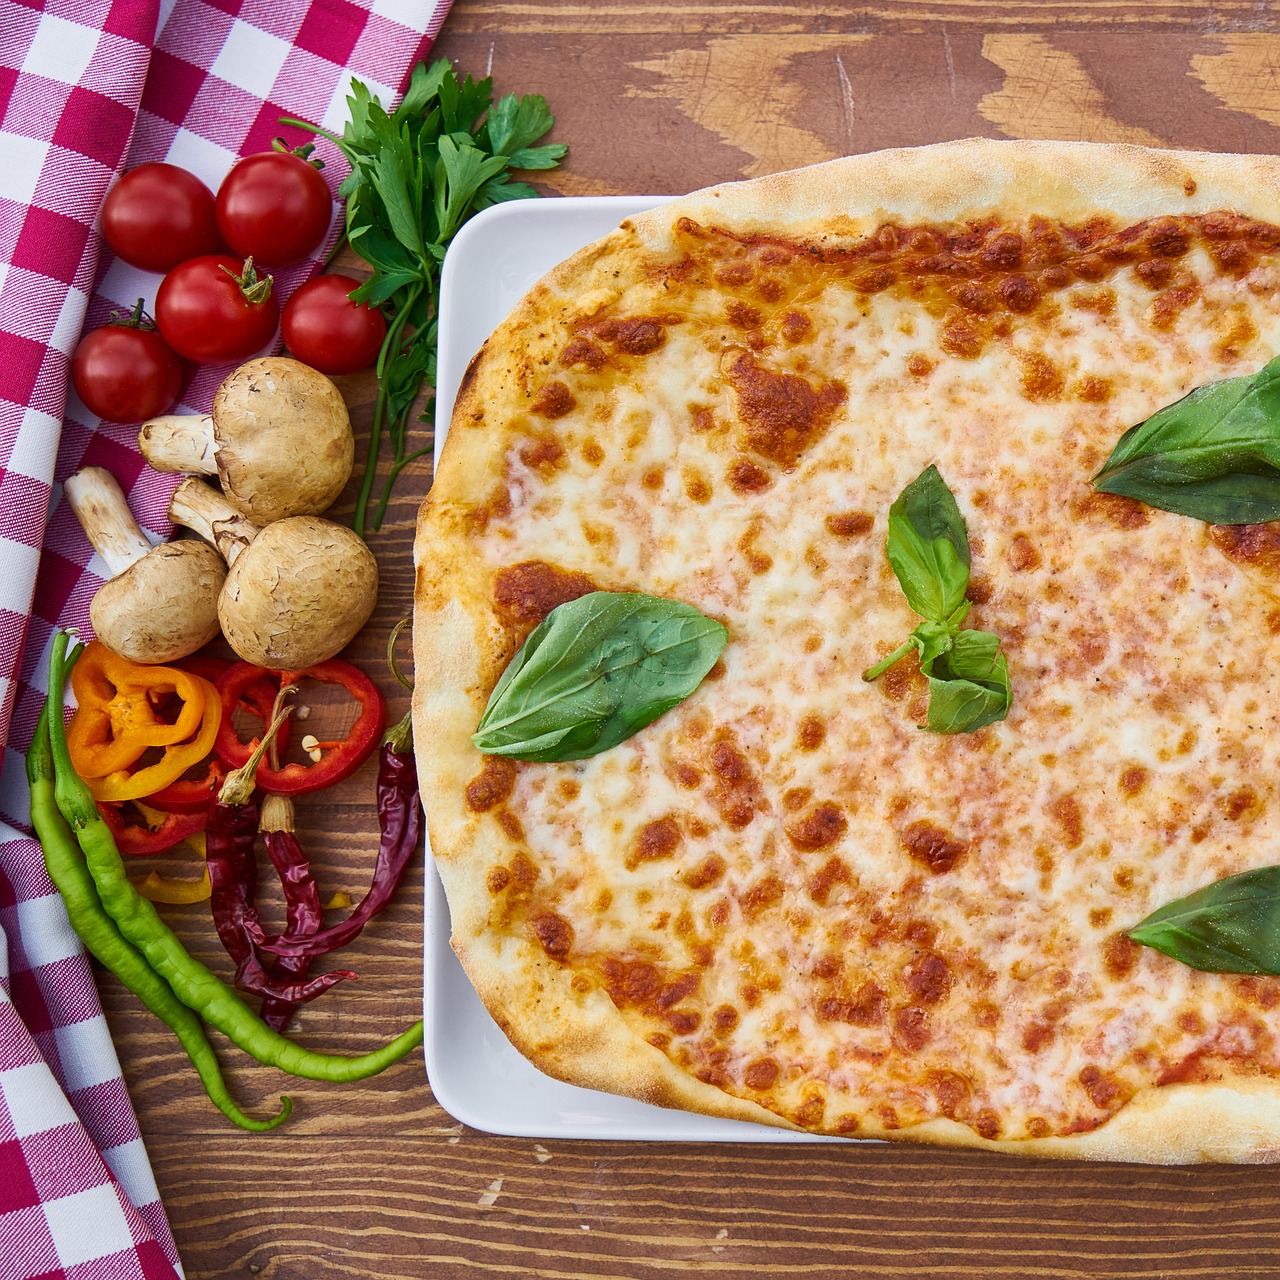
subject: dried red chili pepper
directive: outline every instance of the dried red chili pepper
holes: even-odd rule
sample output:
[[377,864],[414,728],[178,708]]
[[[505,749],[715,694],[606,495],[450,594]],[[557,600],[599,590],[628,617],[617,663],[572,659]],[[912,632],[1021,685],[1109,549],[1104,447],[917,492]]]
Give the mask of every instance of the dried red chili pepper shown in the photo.
[[318,957],[354,940],[371,918],[385,909],[398,886],[417,847],[421,831],[417,773],[412,748],[411,719],[408,715],[386,734],[381,748],[377,789],[377,801],[381,830],[381,837],[369,892],[344,921],[310,935],[298,935],[291,931],[275,937],[265,936],[255,910],[245,912],[244,930],[263,951],[284,957]]
[[[294,831],[294,805],[289,797],[267,796],[262,804],[259,825],[269,855],[280,879],[286,904],[286,934],[304,936],[315,933],[323,923],[323,909],[318,888],[307,857]],[[299,1006],[293,1002],[269,997],[264,999],[260,1011],[263,1021],[278,1031],[285,1031]],[[309,957],[281,957],[275,962],[274,974],[302,981],[307,977],[311,961]]]
[[[165,812],[160,826],[152,828],[143,820],[143,816],[129,801],[97,801],[97,809],[111,832],[119,852],[132,856],[149,856],[166,852],[189,837],[204,829],[207,815],[202,813]],[[146,802],[149,808],[160,809],[149,797]]]
[[216,754],[232,768],[243,768],[258,740],[247,743],[239,739],[232,712],[256,681],[268,679],[285,684],[306,678],[344,687],[360,706],[358,717],[343,740],[316,744],[321,759],[309,765],[289,761],[278,768],[259,767],[257,785],[270,794],[299,795],[327,787],[350,776],[374,750],[385,726],[386,708],[377,686],[358,668],[340,659],[331,659],[304,670],[288,672],[271,672],[247,663],[237,663],[216,682],[224,707],[223,724],[215,745]]
[[271,739],[288,713],[288,708],[276,716],[264,739],[251,753],[244,767],[231,772],[209,813],[206,831],[207,862],[212,888],[211,909],[220,940],[237,966],[236,985],[247,991],[298,1005],[315,998],[339,981],[359,976],[348,970],[335,970],[305,982],[281,982],[272,977],[246,924],[250,917],[257,919],[253,904],[257,886],[255,847],[259,821],[258,807],[253,800],[255,773]]

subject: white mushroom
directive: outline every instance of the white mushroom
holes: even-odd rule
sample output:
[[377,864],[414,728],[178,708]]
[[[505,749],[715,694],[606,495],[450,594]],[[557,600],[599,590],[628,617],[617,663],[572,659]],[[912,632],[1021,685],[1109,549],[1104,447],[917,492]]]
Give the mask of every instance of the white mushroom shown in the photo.
[[324,375],[298,361],[281,357],[266,357],[247,362],[227,377],[216,391],[210,415],[165,415],[143,424],[138,437],[139,445],[150,466],[162,471],[217,475],[230,504],[262,526],[289,516],[322,513],[335,501],[350,475],[354,458],[354,441],[347,408],[337,387]]
[[335,656],[356,634],[371,615],[377,599],[378,564],[363,540],[342,525],[312,516],[286,517],[259,530],[207,484],[190,478],[178,486],[170,505],[170,517],[215,544],[231,566],[218,601],[218,613],[225,639],[243,660],[275,670],[300,670]]
[[203,541],[188,539],[152,546],[130,513],[124,493],[114,477],[101,467],[84,467],[65,482],[64,493],[94,549],[103,557],[112,576],[97,592],[90,606],[90,619],[97,638],[111,651],[132,661],[149,664],[172,662],[198,650],[219,632],[217,600],[227,572],[221,557]]

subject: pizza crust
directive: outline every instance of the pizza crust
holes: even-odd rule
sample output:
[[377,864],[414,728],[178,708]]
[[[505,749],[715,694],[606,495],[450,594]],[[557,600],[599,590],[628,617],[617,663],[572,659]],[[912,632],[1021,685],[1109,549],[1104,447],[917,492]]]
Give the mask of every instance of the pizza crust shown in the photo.
[[[433,491],[420,516],[416,541],[414,726],[421,787],[433,852],[450,904],[454,949],[486,1006],[516,1047],[538,1068],[561,1080],[699,1113],[798,1128],[766,1108],[693,1078],[636,1035],[602,989],[575,990],[572,971],[551,960],[527,934],[493,931],[485,871],[509,852],[490,821],[467,808],[464,791],[484,760],[468,741],[491,688],[511,653],[512,639],[495,613],[488,577],[468,551],[465,533],[470,505],[501,478],[507,440],[499,424],[524,406],[530,371],[552,359],[565,337],[559,318],[589,310],[590,289],[607,302],[612,282],[637,254],[668,248],[674,221],[681,216],[751,232],[809,237],[865,235],[887,220],[931,223],[1041,213],[1071,221],[1106,213],[1128,222],[1161,214],[1229,209],[1261,220],[1280,221],[1280,159],[1154,151],[1132,146],[975,140],[882,152],[699,191],[624,223],[615,233],[560,265],[532,290],[476,356],[464,380]],[[1239,1072],[1212,1084],[1175,1084],[1139,1092],[1100,1128],[1063,1137],[985,1140],[969,1127],[943,1118],[897,1129],[860,1129],[859,1136],[979,1147],[1031,1155],[1167,1163],[1204,1161],[1265,1162],[1280,1159],[1280,1082]]]

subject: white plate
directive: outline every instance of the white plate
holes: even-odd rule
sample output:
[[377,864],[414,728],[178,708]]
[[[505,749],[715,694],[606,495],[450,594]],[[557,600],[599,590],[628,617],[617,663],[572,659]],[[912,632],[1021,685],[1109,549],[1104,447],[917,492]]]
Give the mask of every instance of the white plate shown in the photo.
[[[424,926],[424,980],[425,1052],[428,1076],[437,1101],[454,1117],[475,1128],[498,1134],[534,1137],[751,1142],[835,1141],[768,1127],[659,1108],[638,1101],[568,1085],[542,1074],[514,1049],[485,1010],[449,946],[449,909],[428,849]],[[523,201],[492,207],[473,218],[455,237],[443,265],[440,301],[435,444],[437,462],[461,379],[469,360],[522,296],[546,272],[580,248],[607,234],[624,218],[662,203],[661,197],[599,197]]]

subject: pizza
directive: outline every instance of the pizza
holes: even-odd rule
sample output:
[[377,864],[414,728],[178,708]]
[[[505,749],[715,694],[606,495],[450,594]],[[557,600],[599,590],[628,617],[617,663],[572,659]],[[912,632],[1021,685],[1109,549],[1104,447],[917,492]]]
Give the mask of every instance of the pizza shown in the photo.
[[[1216,882],[1280,860],[1280,525],[1193,520],[1090,484],[1125,432],[1203,385],[1257,374],[1280,349],[1280,160],[1102,145],[972,140],[861,156],[694,193],[627,222],[541,280],[469,365],[416,542],[416,745],[432,850],[450,903],[453,945],[485,1005],[518,1049],[550,1076],[666,1106],[826,1134],[921,1140],[1047,1155],[1167,1162],[1280,1158],[1280,978],[1197,969],[1128,936],[1151,913]],[[552,611],[601,590],[686,603],[726,629],[724,650],[690,696],[616,745],[583,759],[538,762],[478,751],[471,738],[512,656]],[[918,624],[885,553],[890,509],[927,467],[943,476],[968,531],[967,626],[998,635],[1012,692],[1006,715],[969,732],[928,731],[929,683],[915,655],[868,682],[861,675]]]

